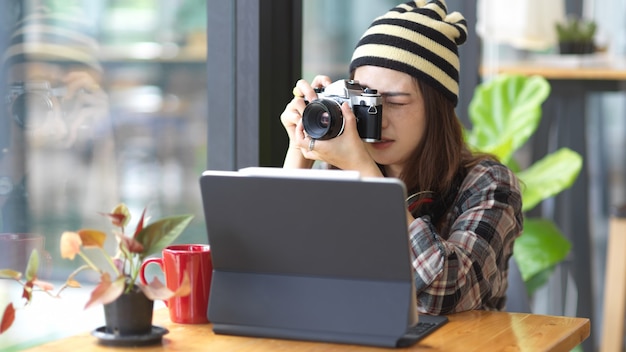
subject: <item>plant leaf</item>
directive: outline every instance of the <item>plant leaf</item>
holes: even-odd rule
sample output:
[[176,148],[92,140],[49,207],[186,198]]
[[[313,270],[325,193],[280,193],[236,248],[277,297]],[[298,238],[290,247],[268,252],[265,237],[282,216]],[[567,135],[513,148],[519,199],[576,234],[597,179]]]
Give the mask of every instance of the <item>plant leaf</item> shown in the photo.
[[145,218],[146,208],[144,208],[137,225],[135,229],[135,232],[132,237],[134,238],[132,239],[136,239],[139,233],[143,230],[144,226],[144,222]]
[[183,279],[179,287],[173,292],[162,283],[159,279],[155,277],[149,284],[150,285],[140,286],[142,290],[149,299],[154,300],[166,300],[173,297],[183,297],[189,295],[191,291],[190,279],[187,270],[183,274]]
[[140,259],[142,259],[153,254],[160,253],[162,249],[173,242],[184,230],[188,226],[194,215],[178,215],[160,219],[150,224],[137,234],[136,240],[143,244],[144,250]]
[[131,218],[130,212],[128,208],[124,203],[120,203],[109,213],[104,215],[108,216],[111,220],[112,224],[117,227],[123,228],[127,225]]
[[80,253],[80,248],[82,244],[82,241],[78,233],[74,232],[67,231],[62,234],[60,242],[60,246],[61,258],[73,260],[76,254]]
[[81,239],[83,247],[91,247],[104,248],[104,244],[107,236],[104,232],[98,230],[90,229],[82,229],[77,232]]
[[521,147],[536,130],[541,119],[541,105],[550,94],[550,86],[545,78],[538,76],[507,75],[503,74],[478,86],[475,91],[469,106],[469,116],[474,128],[466,133],[466,139],[472,149],[494,154],[504,163],[508,162],[516,150]]
[[12,325],[15,319],[15,309],[12,303],[9,303],[5,309],[3,313],[2,319],[0,323],[0,334],[1,334],[8,330]]
[[545,219],[525,219],[523,232],[521,236],[516,239],[514,246],[514,257],[517,263],[524,281],[527,282],[548,269],[553,267],[558,263],[565,259],[571,249],[571,243],[563,236],[561,232],[552,221]]
[[30,255],[26,270],[25,275],[26,280],[30,281],[36,279],[38,271],[39,265],[39,255],[37,250],[33,249]]
[[67,279],[65,284],[69,287],[74,288],[80,288],[81,286],[79,282],[77,280],[73,279]]
[[[541,119],[541,106],[550,94],[550,86],[547,80],[538,76],[531,77],[505,74],[483,83],[477,87],[469,107],[469,114],[474,128],[470,131],[464,131],[465,139],[472,150],[493,154],[504,164],[514,171],[520,180],[523,200],[522,211],[525,212],[533,208],[544,199],[551,197],[572,186],[582,167],[582,157],[569,149],[564,148],[543,158],[524,171],[513,157],[516,151],[523,146],[536,130]],[[546,282],[558,262],[564,259],[570,251],[571,244],[562,235],[560,231],[551,221],[526,218],[522,235],[516,240],[514,257],[518,264],[528,291],[532,294],[535,290]]]
[[126,237],[122,234],[121,233],[116,236],[118,236],[119,248],[120,249],[122,253],[142,253],[144,250],[144,246],[139,242],[133,238]]
[[33,285],[38,287],[42,290],[45,291],[51,291],[54,289],[54,285],[51,283],[46,281],[38,280],[34,280],[33,283]]
[[32,289],[34,285],[34,283],[31,279],[24,284],[22,294],[22,298],[26,299],[27,302],[25,303],[30,303],[30,302],[32,298]]
[[583,162],[582,157],[577,153],[567,148],[561,148],[538,161],[525,170],[518,172],[518,176],[522,185],[523,211],[525,212],[532,209],[543,200],[553,196],[572,186],[581,170]]
[[0,269],[0,278],[6,278],[11,279],[18,280],[22,277],[22,273],[11,269]]
[[172,297],[174,293],[162,283],[159,279],[155,277],[148,285],[144,285],[140,286],[146,297],[152,300],[166,300]]
[[105,273],[101,275],[101,281],[92,292],[89,300],[83,309],[86,309],[97,304],[106,304],[111,302],[118,298],[123,292],[125,287],[125,277],[123,276],[118,277],[115,281],[111,281],[109,273]]

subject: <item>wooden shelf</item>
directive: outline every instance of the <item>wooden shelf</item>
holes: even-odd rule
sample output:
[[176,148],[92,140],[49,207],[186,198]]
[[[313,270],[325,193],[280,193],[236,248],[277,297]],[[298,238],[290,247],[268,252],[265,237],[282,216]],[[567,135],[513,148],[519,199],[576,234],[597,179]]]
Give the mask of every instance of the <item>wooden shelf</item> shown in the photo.
[[572,61],[573,57],[564,57],[559,61],[559,56],[551,56],[545,59],[537,58],[530,60],[526,60],[511,62],[503,62],[496,65],[483,65],[480,69],[482,77],[494,74],[508,74],[539,75],[548,79],[559,80],[626,80],[626,58],[617,58],[602,60],[591,61],[587,62],[583,61],[579,63]]

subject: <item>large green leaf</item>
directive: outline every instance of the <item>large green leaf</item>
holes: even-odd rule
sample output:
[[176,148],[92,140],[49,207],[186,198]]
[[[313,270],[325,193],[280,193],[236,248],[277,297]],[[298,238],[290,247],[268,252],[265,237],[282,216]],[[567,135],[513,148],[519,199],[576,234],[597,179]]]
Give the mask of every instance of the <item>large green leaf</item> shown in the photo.
[[536,162],[528,168],[516,173],[522,184],[523,211],[525,212],[532,209],[543,200],[556,195],[566,189],[572,186],[581,170],[583,162],[581,156],[577,153],[567,148],[561,148]]
[[[525,170],[514,159],[515,152],[524,145],[536,130],[541,119],[541,106],[550,93],[550,85],[544,78],[537,76],[530,77],[517,75],[500,75],[490,81],[482,83],[477,87],[468,111],[474,128],[470,131],[464,131],[466,140],[473,150],[493,154],[514,171],[521,181],[523,205],[522,212],[530,210],[543,200],[553,197],[573,184],[582,167],[582,156],[568,149],[564,148],[546,156]],[[571,245],[552,221],[533,218],[525,218],[523,233],[516,241],[514,257],[519,267],[528,292],[532,295],[535,290],[545,284],[557,264],[565,258],[571,249]]]
[[194,215],[178,215],[169,217],[163,218],[143,228],[137,235],[136,240],[143,244],[144,248],[141,258],[142,259],[153,254],[160,253],[163,249],[174,241],[184,230],[188,226]]
[[[521,273],[523,279],[527,284],[527,290],[532,294],[536,288],[542,286],[546,282],[548,277],[545,273],[550,273],[553,267],[566,258],[571,248],[571,243],[562,235],[560,231],[552,221],[545,219],[525,219],[523,232],[521,236],[516,239],[514,247],[514,257]],[[533,282],[533,287],[529,287],[528,282]]]
[[517,75],[500,75],[490,81],[483,83],[477,87],[469,107],[469,116],[474,128],[466,134],[466,139],[473,149],[494,154],[504,163],[508,163],[514,152],[523,145],[536,130],[541,118],[541,105],[550,94],[550,86],[545,78],[538,76],[529,77]]

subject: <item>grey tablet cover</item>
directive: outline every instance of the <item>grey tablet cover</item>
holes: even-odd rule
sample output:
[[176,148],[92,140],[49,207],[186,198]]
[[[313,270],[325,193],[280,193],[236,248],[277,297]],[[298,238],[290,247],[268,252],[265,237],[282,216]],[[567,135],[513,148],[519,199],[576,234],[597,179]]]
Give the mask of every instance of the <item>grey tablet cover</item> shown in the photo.
[[358,179],[358,175],[327,170],[290,172],[266,168],[252,168],[238,171],[205,171],[200,179],[204,212],[214,268],[208,312],[215,333],[360,344],[391,347],[398,345],[408,327],[417,323],[416,301],[410,259],[405,210],[405,187],[399,180],[390,178]]

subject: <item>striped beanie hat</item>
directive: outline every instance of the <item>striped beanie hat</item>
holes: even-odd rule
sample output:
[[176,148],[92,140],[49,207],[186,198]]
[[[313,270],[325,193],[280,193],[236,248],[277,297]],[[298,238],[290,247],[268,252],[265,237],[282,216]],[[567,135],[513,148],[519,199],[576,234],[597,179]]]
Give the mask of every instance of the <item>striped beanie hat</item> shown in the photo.
[[99,47],[91,28],[93,28],[84,17],[77,13],[55,13],[43,8],[38,8],[32,13],[26,15],[15,24],[10,40],[9,45],[4,53],[2,60],[3,66],[28,62],[63,62],[83,65],[97,71],[103,70],[97,58]]
[[458,11],[448,14],[445,0],[416,0],[399,5],[380,17],[376,18],[361,38],[354,51],[350,66],[351,74],[358,67],[367,65],[383,67],[406,73],[424,83],[428,84],[440,92],[456,106],[458,101],[459,83],[459,65],[458,45],[464,43],[467,37],[467,26],[464,18]]

